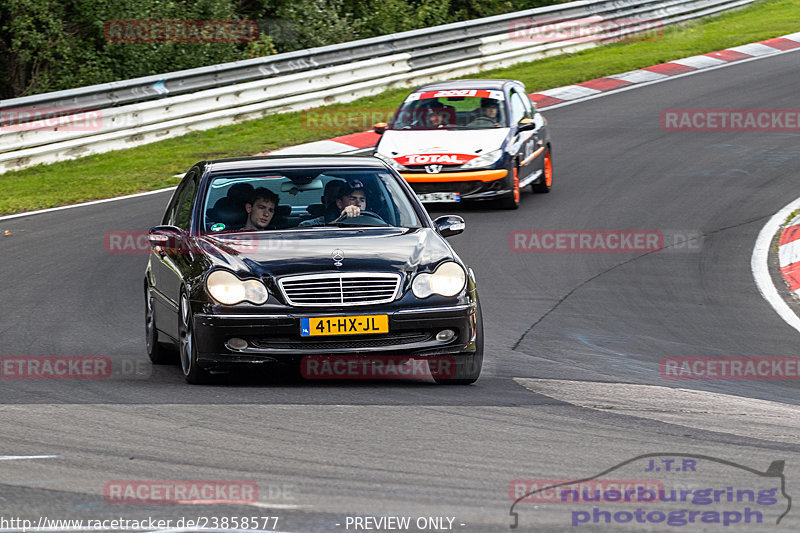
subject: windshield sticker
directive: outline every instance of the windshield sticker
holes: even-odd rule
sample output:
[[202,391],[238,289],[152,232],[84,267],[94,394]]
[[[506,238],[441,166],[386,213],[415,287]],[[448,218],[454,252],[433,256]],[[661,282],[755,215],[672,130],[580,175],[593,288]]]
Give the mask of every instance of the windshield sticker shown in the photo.
[[504,100],[504,96],[502,91],[494,90],[464,89],[454,89],[450,90],[427,91],[410,94],[406,101],[407,102],[423,99],[439,98],[458,97],[468,97],[489,98],[497,100]]
[[211,231],[216,232],[218,232],[224,230],[226,226],[222,223],[216,223],[211,226]]

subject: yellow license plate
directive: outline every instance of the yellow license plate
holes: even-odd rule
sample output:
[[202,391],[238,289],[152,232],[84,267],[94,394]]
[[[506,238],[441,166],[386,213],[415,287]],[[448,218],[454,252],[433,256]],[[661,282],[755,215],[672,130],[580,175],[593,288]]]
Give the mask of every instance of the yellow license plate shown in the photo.
[[388,315],[366,315],[364,316],[353,316],[306,318],[301,318],[301,336],[332,335],[353,335],[387,333],[389,332],[388,323]]

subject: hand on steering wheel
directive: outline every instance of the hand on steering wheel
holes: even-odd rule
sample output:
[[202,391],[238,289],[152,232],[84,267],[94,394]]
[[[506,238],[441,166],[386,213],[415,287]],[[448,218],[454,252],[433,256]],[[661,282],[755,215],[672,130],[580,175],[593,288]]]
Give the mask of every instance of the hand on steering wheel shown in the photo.
[[474,118],[472,122],[475,123],[480,121],[484,121],[489,122],[492,126],[496,127],[500,125],[494,120],[489,117],[485,116],[478,116]]
[[[363,216],[375,218],[383,222],[385,222],[383,218],[375,212],[367,210],[362,210],[356,206],[347,206],[343,211],[341,215],[337,218],[328,224],[334,224],[343,221],[344,219],[355,218],[361,216]],[[347,214],[353,212],[352,210],[348,211],[349,208],[355,208],[357,214],[350,216]]]

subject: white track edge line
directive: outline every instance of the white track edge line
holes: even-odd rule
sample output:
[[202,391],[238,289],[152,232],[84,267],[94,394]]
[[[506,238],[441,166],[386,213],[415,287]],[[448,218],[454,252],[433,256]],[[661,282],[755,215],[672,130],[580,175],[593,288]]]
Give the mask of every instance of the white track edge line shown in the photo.
[[14,456],[8,455],[6,456],[0,456],[0,461],[15,460],[43,459],[55,458],[59,458],[59,455],[43,455],[21,456]]
[[41,214],[73,208],[89,206],[114,201],[136,198],[174,190],[177,187],[171,187],[153,191],[149,191],[122,196],[109,198],[74,204],[20,213],[10,215],[0,216],[0,221],[8,220],[12,219]]
[[[716,69],[723,68],[756,60],[768,58],[792,52],[800,51],[800,47],[788,50],[777,50],[774,54],[763,55],[711,67],[704,68],[689,72],[666,77],[661,79],[638,83],[625,87],[559,103],[541,108],[543,111],[566,106],[634,89]],[[158,190],[76,204],[9,215],[0,216],[1,221],[47,213],[60,210],[89,206],[112,201],[123,200],[174,190],[175,186]]]
[[800,333],[800,319],[782,298],[772,281],[769,271],[768,261],[770,244],[775,234],[779,231],[789,214],[800,207],[800,197],[788,204],[769,219],[760,231],[755,244],[751,258],[751,269],[757,287],[760,293],[782,319]]
[[762,55],[714,66],[703,68],[650,81],[637,83],[627,86],[603,92],[598,94],[580,98],[542,107],[539,111],[544,112],[554,109],[602,97],[608,95],[619,93],[647,86],[718,69],[725,68],[757,60],[769,58],[788,53],[800,51],[800,47],[788,50],[782,50],[776,49],[775,53]]

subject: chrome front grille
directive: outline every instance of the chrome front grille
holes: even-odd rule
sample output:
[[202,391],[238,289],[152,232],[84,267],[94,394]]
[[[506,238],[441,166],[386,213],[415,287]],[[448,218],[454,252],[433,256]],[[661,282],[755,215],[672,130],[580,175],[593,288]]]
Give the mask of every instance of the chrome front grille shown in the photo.
[[330,274],[305,275],[285,277],[279,280],[279,286],[286,300],[290,305],[301,306],[348,306],[377,304],[391,302],[396,298],[400,285],[400,275],[392,273],[339,273]]

